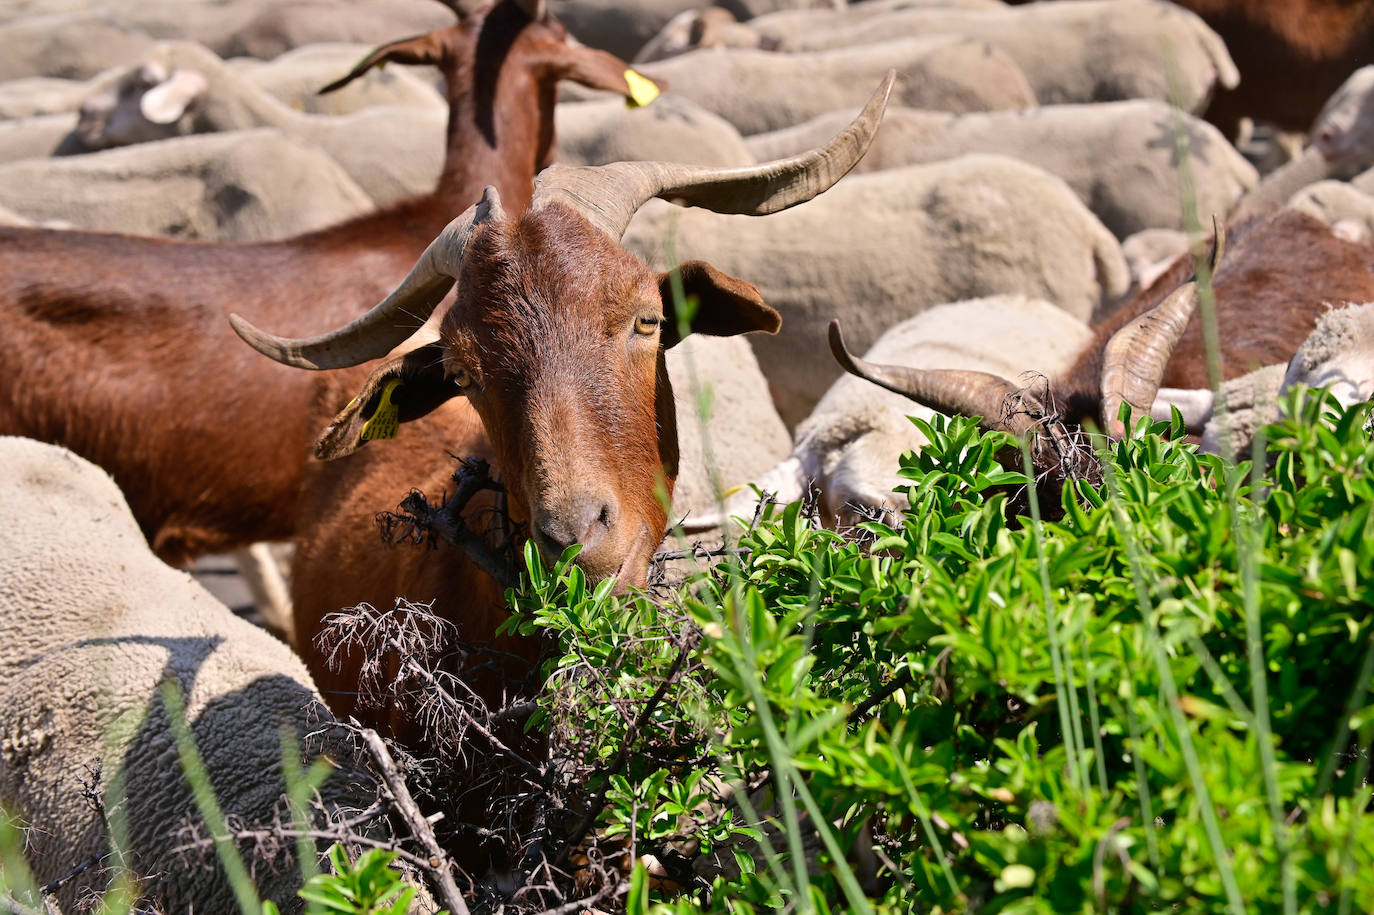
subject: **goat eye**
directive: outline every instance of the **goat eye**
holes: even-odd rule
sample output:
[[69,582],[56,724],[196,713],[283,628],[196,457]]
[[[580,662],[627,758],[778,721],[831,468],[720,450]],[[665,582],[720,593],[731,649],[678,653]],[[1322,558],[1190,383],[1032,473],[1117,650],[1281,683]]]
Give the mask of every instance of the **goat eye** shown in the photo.
[[466,389],[472,384],[472,377],[469,371],[463,368],[457,368],[451,374],[451,380],[459,389]]
[[636,319],[635,328],[636,333],[643,335],[652,335],[658,330],[661,319],[656,315],[641,315]]

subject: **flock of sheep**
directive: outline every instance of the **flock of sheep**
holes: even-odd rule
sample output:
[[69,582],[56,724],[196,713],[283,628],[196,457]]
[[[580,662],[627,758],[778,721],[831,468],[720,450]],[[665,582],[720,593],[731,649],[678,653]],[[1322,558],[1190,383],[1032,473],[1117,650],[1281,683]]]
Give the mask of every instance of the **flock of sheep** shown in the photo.
[[[531,647],[495,637],[502,587],[456,550],[383,549],[371,520],[415,487],[437,501],[452,485],[449,452],[491,459],[530,538],[550,557],[577,542],[588,574],[640,583],[669,522],[705,532],[752,508],[754,483],[788,501],[818,487],[825,517],[836,525],[897,507],[897,455],[922,443],[906,416],[975,408],[953,372],[973,370],[1002,397],[1026,371],[1047,375],[1061,417],[1112,427],[1115,403],[1182,412],[1206,447],[1226,448],[1269,414],[1280,386],[1330,383],[1350,402],[1374,395],[1374,97],[1374,70],[1355,71],[1300,135],[1263,146],[1204,121],[1210,98],[1244,83],[1224,40],[1193,12],[1163,0],[861,0],[729,0],[566,0],[485,4],[426,0],[238,0],[234,3],[112,0],[95,10],[57,0],[6,0],[0,31],[0,495],[7,524],[0,528],[0,799],[27,829],[33,872],[65,906],[105,885],[111,818],[82,789],[117,809],[124,859],[167,910],[223,908],[233,896],[220,873],[169,854],[189,804],[158,684],[177,683],[222,804],[247,822],[270,820],[282,791],[280,729],[304,735],[331,714],[354,714],[360,659],[329,667],[315,642],[324,614],[363,602],[430,601],[473,642],[529,658]],[[262,598],[266,615],[294,649],[238,619],[173,565],[266,541],[292,541],[291,600]],[[1196,337],[1189,231],[1213,215],[1229,229],[1216,277],[1230,417],[1220,425]],[[1117,359],[1170,309],[1177,331],[1142,389],[1129,387],[1142,364]],[[332,807],[366,806],[355,782],[337,777],[323,789]],[[267,869],[262,892],[289,905],[299,874]],[[679,340],[675,285],[698,301],[693,336]],[[412,721],[373,712],[373,722],[424,744]],[[846,356],[834,320],[865,359]]]

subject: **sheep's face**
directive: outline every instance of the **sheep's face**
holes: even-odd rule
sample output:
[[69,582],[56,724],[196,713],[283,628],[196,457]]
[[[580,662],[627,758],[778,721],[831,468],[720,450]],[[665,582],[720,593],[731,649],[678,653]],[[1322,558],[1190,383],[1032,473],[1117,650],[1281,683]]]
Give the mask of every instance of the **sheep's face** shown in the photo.
[[93,92],[81,105],[75,133],[86,149],[97,150],[182,136],[192,131],[195,110],[206,90],[207,82],[199,72],[187,69],[169,70],[155,59],[126,71]]
[[[375,371],[364,392],[330,428],[349,428],[349,412],[372,413],[389,377],[402,378],[400,421],[426,411],[448,396],[466,396],[482,421],[514,510],[528,521],[530,535],[546,558],[555,560],[568,545],[581,544],[577,562],[594,581],[615,575],[622,585],[641,584],[667,523],[666,506],[679,470],[674,400],[665,369],[664,350],[681,339],[669,274],[657,274],[577,214],[557,204],[510,219],[484,223],[467,245],[456,301],[440,325],[439,340],[394,362],[396,372]],[[685,295],[698,303],[691,323],[696,330],[718,336],[778,328],[780,319],[751,286],[698,261],[680,267]]]

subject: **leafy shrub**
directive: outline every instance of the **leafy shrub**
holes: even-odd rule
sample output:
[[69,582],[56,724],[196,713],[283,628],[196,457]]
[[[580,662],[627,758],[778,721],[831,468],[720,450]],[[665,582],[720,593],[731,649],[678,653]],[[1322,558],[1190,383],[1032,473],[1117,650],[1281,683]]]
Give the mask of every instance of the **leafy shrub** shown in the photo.
[[1028,479],[997,462],[1012,440],[961,419],[920,424],[931,445],[902,459],[911,508],[894,528],[870,522],[859,540],[817,528],[798,503],[768,515],[739,539],[741,551],[665,602],[589,587],[569,556],[548,572],[529,551],[531,588],[512,597],[518,629],[558,636],[541,720],[592,793],[583,824],[598,828],[586,841],[632,874],[629,910],[763,912],[782,907],[863,911],[1374,910],[1374,826],[1367,815],[1374,593],[1374,486],[1368,477],[1374,449],[1360,425],[1367,408],[1343,409],[1320,393],[1287,404],[1294,419],[1270,427],[1264,463],[1231,465],[1179,441],[1182,428],[1147,422],[1104,455],[1105,481],[1065,485],[1059,520],[1007,519],[1007,501]]

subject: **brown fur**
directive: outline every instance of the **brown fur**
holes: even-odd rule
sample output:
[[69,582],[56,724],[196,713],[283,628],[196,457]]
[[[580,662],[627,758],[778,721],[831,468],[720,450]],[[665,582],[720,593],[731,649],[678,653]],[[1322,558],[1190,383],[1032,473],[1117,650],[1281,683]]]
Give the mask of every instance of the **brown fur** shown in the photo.
[[[349,714],[360,658],[346,659],[342,671],[325,672],[319,652],[308,647],[325,614],[363,601],[388,609],[397,596],[434,604],[435,612],[456,624],[465,640],[488,646],[505,610],[500,589],[454,548],[383,547],[377,536],[374,515],[395,506],[412,487],[436,502],[452,487],[453,456],[488,458],[506,485],[512,518],[526,525],[546,558],[555,559],[567,542],[585,545],[577,562],[594,582],[616,574],[621,585],[643,584],[650,559],[667,526],[664,493],[671,496],[678,460],[674,399],[665,368],[664,349],[678,341],[670,284],[572,210],[555,205],[480,227],[467,248],[457,299],[440,324],[441,357],[448,378],[470,378],[460,397],[402,427],[395,441],[372,443],[339,460],[311,466],[302,508],[320,522],[302,539],[293,571],[293,598],[301,650],[337,712]],[[716,335],[777,330],[781,320],[752,286],[695,261],[680,268],[686,293],[700,301],[693,328]],[[410,374],[405,381],[407,399],[426,400],[422,385],[452,385],[452,381]],[[504,650],[527,656],[533,646],[504,642]],[[339,405],[349,400],[345,378],[334,396]],[[377,721],[404,731],[401,721]],[[477,519],[486,505],[468,510]]]
[[[1241,117],[1270,122],[1288,130],[1307,131],[1326,101],[1355,69],[1374,61],[1374,0],[1171,0],[1199,15],[1223,40],[1241,76],[1240,84],[1233,90],[1218,89],[1205,117],[1232,139],[1236,137]],[[1029,0],[1009,0],[1019,4]]]
[[531,24],[513,4],[504,3],[448,29],[393,45],[379,58],[434,63],[445,72],[450,110],[446,162],[436,192],[327,229],[279,242],[256,244],[192,243],[94,233],[0,228],[0,433],[30,436],[65,445],[107,469],[121,487],[156,552],[169,562],[182,563],[202,553],[292,536],[311,440],[338,404],[323,396],[321,377],[272,364],[243,347],[226,324],[230,310],[285,333],[307,334],[351,320],[381,299],[401,279],[441,228],[476,199],[485,185],[495,185],[516,213],[528,206],[535,172],[552,157],[554,84],[565,77],[624,91],[623,63],[603,52],[569,47],[557,21]]
[[[1312,331],[1318,318],[1329,308],[1351,302],[1374,302],[1374,247],[1337,238],[1321,221],[1295,210],[1282,209],[1229,229],[1226,252],[1215,280],[1216,309],[1225,380],[1239,377],[1261,366],[1288,361]],[[1103,348],[1112,334],[1188,280],[1193,270],[1193,258],[1185,254],[1157,281],[1097,324],[1094,341],[1054,387],[1067,408],[1068,421],[1097,420],[1101,405],[1100,384]],[[1164,387],[1202,389],[1209,388],[1200,314],[1194,314],[1160,384]]]
[[1220,90],[1206,113],[1207,119],[1234,138],[1240,117],[1272,122],[1285,129],[1307,131],[1326,100],[1355,69],[1374,60],[1374,0],[1174,0],[1197,13],[1222,37],[1241,74],[1240,84],[1234,90]]

